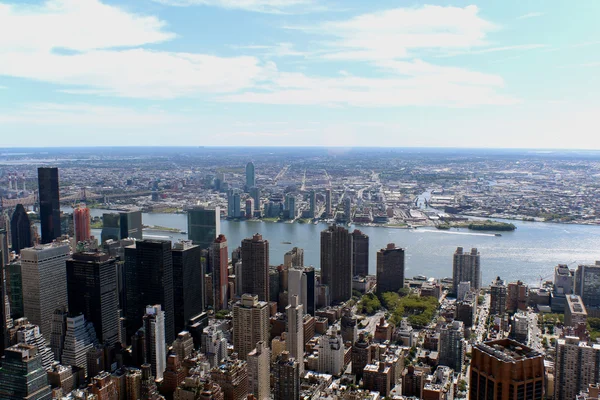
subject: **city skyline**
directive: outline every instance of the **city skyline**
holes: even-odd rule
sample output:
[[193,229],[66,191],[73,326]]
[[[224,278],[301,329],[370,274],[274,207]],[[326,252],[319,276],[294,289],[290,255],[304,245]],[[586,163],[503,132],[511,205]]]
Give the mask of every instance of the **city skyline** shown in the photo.
[[[459,2],[453,6],[437,1],[406,5],[383,0],[374,5],[357,1],[313,0],[254,0],[241,2],[214,0],[80,1],[52,0],[27,2],[1,1],[0,100],[0,122],[7,137],[4,146],[22,147],[24,140],[37,146],[91,145],[101,143],[160,146],[173,144],[173,138],[195,147],[210,142],[218,145],[354,147],[380,145],[415,147],[534,148],[600,148],[600,139],[591,131],[599,103],[595,71],[600,62],[594,52],[600,44],[593,16],[600,11],[599,3],[587,2],[575,8],[554,0],[542,4]],[[548,35],[558,26],[561,35]],[[566,26],[564,21],[578,21]]]

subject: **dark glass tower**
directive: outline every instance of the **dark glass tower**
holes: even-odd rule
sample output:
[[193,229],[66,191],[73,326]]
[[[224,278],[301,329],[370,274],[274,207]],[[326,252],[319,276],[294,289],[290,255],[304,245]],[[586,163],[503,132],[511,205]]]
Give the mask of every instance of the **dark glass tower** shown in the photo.
[[174,318],[175,334],[187,329],[188,321],[202,313],[204,309],[204,289],[203,280],[204,274],[202,270],[201,257],[201,251],[200,247],[186,241],[175,244],[172,250],[174,307],[175,313]]
[[52,400],[52,394],[46,371],[43,369],[41,356],[37,352],[37,347],[32,345],[22,344],[18,344],[6,350],[5,355],[2,360],[2,366],[0,369],[0,398],[4,400],[19,400],[23,399],[36,400]]
[[18,255],[23,248],[31,247],[32,243],[31,230],[31,223],[26,211],[22,204],[18,204],[16,207],[11,219],[11,228],[12,248]]
[[139,240],[142,240],[143,236],[142,228],[142,215],[141,211],[131,211],[127,212],[120,212],[120,231],[121,239],[132,238]]
[[118,341],[118,326],[119,322],[116,265],[116,260],[104,252],[82,252],[73,254],[72,259],[67,260],[66,264],[67,270],[67,286],[69,311],[76,315],[83,313],[87,321],[93,323],[98,340],[105,345],[112,345]]
[[43,244],[50,243],[55,239],[61,236],[60,206],[59,193],[59,183],[58,168],[40,167],[38,171],[39,199],[40,212],[41,238]]
[[261,235],[256,234],[251,238],[247,238],[242,241],[241,252],[242,250],[242,290],[243,294],[249,294],[258,295],[259,301],[269,301],[269,242],[263,239]]
[[369,237],[365,234],[358,230],[354,230],[352,234],[353,238],[353,276],[359,275],[364,276],[368,275],[369,271]]
[[220,210],[218,206],[213,209],[201,207],[194,207],[188,211],[188,238],[191,240],[202,249],[208,249],[220,233]]
[[137,241],[134,246],[130,246],[125,249],[125,266],[127,301],[126,306],[127,334],[129,338],[141,327],[146,305],[151,304],[160,304],[165,312],[165,339],[167,343],[172,343],[175,337],[174,317],[173,262],[170,241],[154,240]]
[[377,293],[393,292],[397,292],[404,287],[405,271],[405,267],[404,263],[405,259],[405,252],[403,248],[397,248],[394,243],[389,243],[385,249],[381,249],[377,254]]
[[344,227],[334,225],[321,232],[321,269],[322,283],[329,286],[331,302],[335,304],[347,301],[352,297],[353,245],[353,236]]

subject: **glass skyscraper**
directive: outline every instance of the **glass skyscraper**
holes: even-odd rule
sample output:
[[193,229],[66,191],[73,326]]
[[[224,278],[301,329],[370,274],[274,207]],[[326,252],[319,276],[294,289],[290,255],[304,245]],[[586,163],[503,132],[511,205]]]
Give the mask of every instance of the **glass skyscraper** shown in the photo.
[[43,244],[50,243],[55,239],[61,236],[60,206],[59,193],[59,185],[58,168],[39,167],[38,172],[39,198],[40,213],[41,239]]
[[220,207],[210,208],[199,206],[188,210],[188,238],[202,249],[208,249],[220,233]]
[[2,360],[2,366],[0,369],[0,398],[4,400],[20,400],[24,399],[33,400],[52,400],[51,388],[48,384],[47,372],[43,369],[41,356],[37,352],[36,346],[24,344],[18,344],[7,349]]

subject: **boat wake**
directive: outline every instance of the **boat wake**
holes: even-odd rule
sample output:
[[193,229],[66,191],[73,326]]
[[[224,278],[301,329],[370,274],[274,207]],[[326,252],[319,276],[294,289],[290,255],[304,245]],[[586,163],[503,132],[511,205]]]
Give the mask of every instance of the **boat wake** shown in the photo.
[[444,234],[461,235],[478,236],[482,236],[493,237],[497,236],[495,234],[481,233],[460,232],[443,230],[436,230],[422,229],[416,231],[421,232],[439,233]]

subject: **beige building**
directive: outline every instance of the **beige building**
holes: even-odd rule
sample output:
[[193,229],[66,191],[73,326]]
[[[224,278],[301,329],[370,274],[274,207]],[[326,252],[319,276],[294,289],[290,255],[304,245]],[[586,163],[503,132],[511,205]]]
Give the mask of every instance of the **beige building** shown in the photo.
[[291,303],[286,307],[287,321],[288,326],[287,333],[286,347],[291,357],[299,362],[300,374],[304,373],[304,337],[303,333],[304,329],[303,324],[303,305],[299,303],[299,298],[295,294],[291,299]]
[[233,328],[234,332],[233,337],[234,350],[242,360],[246,360],[248,354],[256,347],[256,343],[261,342],[268,343],[270,336],[269,313],[268,303],[264,301],[259,301],[257,295],[244,294],[241,300],[234,304],[233,309]]
[[585,325],[587,322],[587,311],[583,302],[580,296],[576,295],[566,295],[566,304],[564,318],[564,322],[566,326],[576,326],[581,323]]
[[249,391],[255,396],[257,400],[269,400],[270,392],[270,353],[266,342],[258,342],[255,349],[250,352],[247,357],[248,369],[248,383]]
[[555,366],[555,386],[554,395],[555,400],[567,400],[574,399],[581,391],[586,389],[590,384],[594,384],[598,382],[600,365],[597,360],[600,359],[600,345],[596,344],[590,345],[585,342],[581,342],[578,337],[566,336],[568,337],[558,339]]

